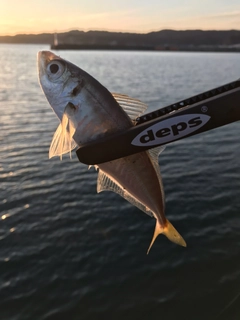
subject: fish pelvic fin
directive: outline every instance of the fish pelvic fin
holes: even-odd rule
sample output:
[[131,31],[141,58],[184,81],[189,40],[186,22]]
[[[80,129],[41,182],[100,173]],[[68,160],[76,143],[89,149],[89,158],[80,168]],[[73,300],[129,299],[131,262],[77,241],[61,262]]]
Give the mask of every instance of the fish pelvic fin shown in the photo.
[[156,219],[156,224],[154,234],[152,240],[148,249],[147,254],[148,254],[155,240],[159,234],[163,234],[171,241],[181,246],[185,247],[187,246],[185,241],[182,237],[178,232],[168,220],[166,220],[166,223],[164,227],[163,228],[157,220]]

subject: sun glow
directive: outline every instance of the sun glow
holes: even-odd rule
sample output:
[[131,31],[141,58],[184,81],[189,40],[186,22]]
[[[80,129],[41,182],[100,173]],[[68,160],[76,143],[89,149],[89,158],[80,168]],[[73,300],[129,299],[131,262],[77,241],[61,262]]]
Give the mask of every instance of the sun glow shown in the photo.
[[240,5],[239,1],[230,1],[224,0],[220,2],[215,0],[192,1],[194,2],[171,0],[163,2],[157,0],[141,1],[134,0],[128,1],[115,2],[108,0],[101,1],[101,5],[92,0],[84,0],[80,1],[74,0],[63,1],[47,0],[0,0],[0,35],[12,35],[22,33],[36,33],[60,31],[68,31],[73,29],[77,29],[86,31],[91,29],[100,30],[142,32],[147,32],[155,30],[170,29],[239,29],[240,13]]

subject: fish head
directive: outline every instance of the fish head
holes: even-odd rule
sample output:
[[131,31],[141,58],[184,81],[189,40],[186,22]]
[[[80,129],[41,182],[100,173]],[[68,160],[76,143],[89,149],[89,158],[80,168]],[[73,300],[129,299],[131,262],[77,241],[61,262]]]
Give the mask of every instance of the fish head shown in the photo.
[[79,96],[76,102],[76,97],[80,91],[83,85],[84,81],[83,76],[81,73],[81,69],[51,52],[47,51],[40,51],[38,54],[38,69],[39,81],[43,91],[50,105],[61,122],[67,105],[73,106],[79,103]]
[[68,61],[57,56],[51,52],[47,51],[40,51],[38,54],[38,65],[39,81],[46,98],[62,124],[67,122],[63,119],[67,118],[75,130],[73,138],[78,145],[92,141],[109,133],[119,131],[132,125],[131,120],[123,110],[110,92],[92,76],[77,66]]

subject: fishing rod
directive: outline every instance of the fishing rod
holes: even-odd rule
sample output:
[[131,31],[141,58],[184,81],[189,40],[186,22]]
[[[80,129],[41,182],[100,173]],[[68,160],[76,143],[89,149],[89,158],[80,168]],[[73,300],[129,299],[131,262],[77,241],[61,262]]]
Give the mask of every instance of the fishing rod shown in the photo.
[[240,79],[235,81],[205,92],[180,101],[160,109],[141,116],[136,119],[136,125],[119,133],[110,135],[101,139],[83,145],[76,151],[79,161],[86,164],[98,164],[134,154],[143,151],[163,145],[204,132],[240,120]]

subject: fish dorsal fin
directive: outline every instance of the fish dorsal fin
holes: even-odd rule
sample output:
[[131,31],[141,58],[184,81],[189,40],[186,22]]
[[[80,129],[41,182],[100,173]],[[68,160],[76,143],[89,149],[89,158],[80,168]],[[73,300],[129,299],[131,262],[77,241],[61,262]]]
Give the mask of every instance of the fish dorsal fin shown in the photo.
[[72,138],[75,131],[75,129],[71,122],[68,118],[66,114],[64,112],[63,116],[62,121],[59,125],[54,135],[50,146],[49,153],[49,158],[51,158],[55,156],[60,156],[62,159],[62,155],[66,153],[71,152],[77,146],[75,142]]
[[97,188],[97,192],[99,193],[103,191],[112,191],[118,194],[124,198],[132,204],[137,207],[148,215],[153,216],[152,212],[145,206],[136,199],[136,198],[129,194],[127,190],[125,189],[118,183],[112,179],[106,174],[101,170],[99,169],[98,175]]
[[160,146],[158,147],[147,151],[154,167],[156,174],[157,174],[160,187],[163,201],[164,209],[165,211],[165,197],[163,185],[162,180],[158,158],[161,152],[163,152],[166,146]]
[[148,107],[146,104],[137,99],[129,97],[130,96],[116,93],[112,93],[113,97],[128,115],[132,121],[133,120],[134,120],[144,113]]
[[148,150],[148,152],[152,160],[157,163],[158,166],[158,158],[161,153],[165,150],[166,146],[164,145],[162,146],[161,146]]

